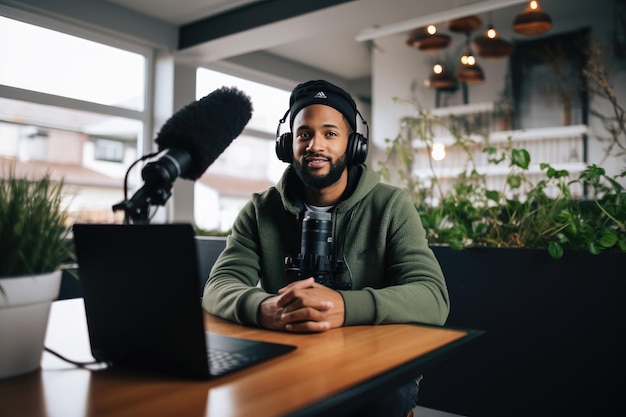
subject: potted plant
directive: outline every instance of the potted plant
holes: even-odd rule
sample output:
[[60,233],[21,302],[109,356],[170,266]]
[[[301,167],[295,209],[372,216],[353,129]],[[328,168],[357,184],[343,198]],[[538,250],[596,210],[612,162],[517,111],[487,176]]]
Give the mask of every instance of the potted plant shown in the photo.
[[49,173],[38,179],[21,178],[16,175],[15,167],[11,166],[0,179],[0,335],[0,379],[29,372],[39,368],[51,302],[58,296],[61,277],[61,264],[71,258],[71,248],[68,242],[67,214],[62,207],[63,182],[53,182]]
[[[420,215],[433,250],[443,269],[450,295],[451,309],[447,325],[485,330],[485,334],[475,342],[472,350],[426,373],[420,391],[420,401],[423,406],[463,415],[615,415],[625,407],[619,393],[626,387],[619,376],[625,371],[623,357],[626,344],[615,330],[623,327],[622,318],[626,316],[624,266],[626,262],[626,192],[620,182],[626,172],[610,177],[602,167],[591,164],[575,177],[546,163],[537,163],[544,178],[531,180],[531,156],[526,149],[517,146],[513,136],[501,146],[476,141],[471,132],[449,130],[454,143],[466,155],[465,166],[457,176],[447,183],[436,175],[429,157],[432,174],[428,179],[414,176],[417,153],[415,138],[430,153],[434,139],[433,130],[441,131],[441,119],[412,102],[414,113],[402,119],[398,136],[387,140],[387,158],[379,163],[382,178],[407,189]],[[505,172],[503,186],[496,188],[489,185],[485,172],[480,171],[475,159],[480,148],[489,165]],[[573,191],[574,187],[587,188],[589,198],[577,199]]]

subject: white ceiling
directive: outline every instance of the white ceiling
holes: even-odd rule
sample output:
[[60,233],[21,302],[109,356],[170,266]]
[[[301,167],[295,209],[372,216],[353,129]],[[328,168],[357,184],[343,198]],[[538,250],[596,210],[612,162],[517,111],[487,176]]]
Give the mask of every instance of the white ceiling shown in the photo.
[[[357,41],[359,35],[377,28],[387,28],[393,31],[395,25],[413,21],[422,21],[437,17],[443,23],[447,14],[474,9],[484,10],[480,14],[485,28],[489,21],[498,26],[502,36],[514,36],[510,29],[514,16],[523,9],[525,1],[492,0],[355,0],[316,11],[303,16],[298,16],[211,41],[180,51],[180,57],[196,64],[255,57],[259,54],[266,54],[319,70],[347,81],[371,78],[370,49],[376,41]],[[246,6],[251,3],[263,3],[269,0],[107,0],[113,3],[174,25],[178,26]],[[542,9],[550,13],[555,24],[553,32],[559,29],[559,21],[576,17],[584,23],[585,11],[592,7],[611,7],[614,0],[542,0]],[[395,30],[397,34],[404,36],[407,30]],[[408,47],[406,53],[413,53]]]

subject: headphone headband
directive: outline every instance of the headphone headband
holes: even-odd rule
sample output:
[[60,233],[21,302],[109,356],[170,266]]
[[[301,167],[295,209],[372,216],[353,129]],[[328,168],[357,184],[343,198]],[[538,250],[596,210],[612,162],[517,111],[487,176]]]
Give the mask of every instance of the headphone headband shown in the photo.
[[289,108],[285,113],[283,117],[279,120],[279,123],[277,127],[276,138],[279,138],[281,134],[280,133],[280,128],[283,123],[285,123],[285,122],[290,111]]

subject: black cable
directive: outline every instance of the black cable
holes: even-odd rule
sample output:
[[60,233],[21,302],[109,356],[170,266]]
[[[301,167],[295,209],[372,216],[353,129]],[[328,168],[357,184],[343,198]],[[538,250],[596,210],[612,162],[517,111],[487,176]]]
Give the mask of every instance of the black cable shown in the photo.
[[[130,173],[133,168],[137,164],[153,157],[157,156],[161,152],[154,152],[143,156],[138,159],[131,164],[126,171],[124,178],[123,188],[124,202],[128,201],[128,185]],[[124,218],[124,224],[130,224],[130,219],[129,214],[126,208]],[[156,213],[156,208],[152,215],[147,219],[151,219]],[[113,210],[116,210],[115,205]]]
[[124,181],[124,200],[128,199],[128,182],[130,173],[133,167],[140,162],[144,161],[155,156],[159,154],[159,152],[156,152],[145,155],[138,159],[130,165],[125,174]]
[[55,351],[49,348],[44,346],[44,350],[49,353],[55,356],[64,361],[74,365],[81,368],[86,368],[91,365],[100,365],[105,364],[105,363],[97,361],[87,362],[80,362],[72,360],[67,358]]

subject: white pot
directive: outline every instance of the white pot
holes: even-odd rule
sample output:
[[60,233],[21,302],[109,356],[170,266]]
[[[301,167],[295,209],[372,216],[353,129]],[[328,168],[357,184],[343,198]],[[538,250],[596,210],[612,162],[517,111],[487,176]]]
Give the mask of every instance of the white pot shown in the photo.
[[0,278],[0,379],[30,372],[38,369],[40,365],[51,303],[58,297],[62,272],[60,270],[50,273],[32,276]]

